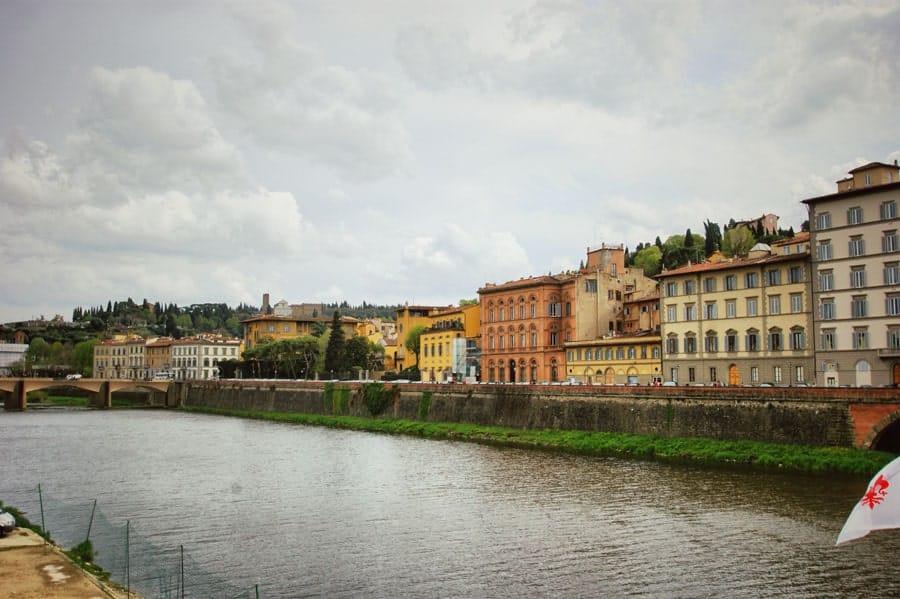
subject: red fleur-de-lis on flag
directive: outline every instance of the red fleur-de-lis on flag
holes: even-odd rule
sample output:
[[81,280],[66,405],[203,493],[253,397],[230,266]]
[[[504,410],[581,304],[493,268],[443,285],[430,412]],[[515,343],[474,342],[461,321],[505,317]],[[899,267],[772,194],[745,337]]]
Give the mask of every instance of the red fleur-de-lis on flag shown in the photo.
[[887,494],[887,489],[889,486],[889,482],[885,479],[883,475],[879,475],[869,488],[863,497],[861,503],[868,506],[870,509],[874,509],[874,507],[884,501]]

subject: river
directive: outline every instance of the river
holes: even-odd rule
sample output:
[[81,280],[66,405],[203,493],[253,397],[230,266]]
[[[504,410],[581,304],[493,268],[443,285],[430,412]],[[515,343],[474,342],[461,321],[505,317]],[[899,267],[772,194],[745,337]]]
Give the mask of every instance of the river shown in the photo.
[[73,501],[94,501],[110,522],[129,525],[159,546],[184,549],[194,562],[239,588],[257,588],[260,597],[841,597],[900,597],[897,561],[900,531],[883,531],[835,548],[835,537],[869,481],[853,477],[815,477],[678,466],[632,460],[564,455],[166,411],[34,410],[0,414],[0,501],[28,509],[30,518],[39,522],[34,490]]

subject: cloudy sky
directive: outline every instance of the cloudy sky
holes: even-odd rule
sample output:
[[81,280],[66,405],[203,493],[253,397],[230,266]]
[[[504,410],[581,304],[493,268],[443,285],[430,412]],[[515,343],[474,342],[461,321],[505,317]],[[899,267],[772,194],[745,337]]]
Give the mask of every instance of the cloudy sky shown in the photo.
[[774,212],[797,230],[806,217],[800,199],[832,192],[847,170],[868,161],[900,159],[900,6],[895,0],[847,2],[703,1],[344,1],[2,0],[0,18],[0,322],[55,315],[132,296],[136,301],[258,303],[267,291],[272,299],[449,305],[474,296],[481,285],[578,267],[588,246],[648,242],[703,225]]

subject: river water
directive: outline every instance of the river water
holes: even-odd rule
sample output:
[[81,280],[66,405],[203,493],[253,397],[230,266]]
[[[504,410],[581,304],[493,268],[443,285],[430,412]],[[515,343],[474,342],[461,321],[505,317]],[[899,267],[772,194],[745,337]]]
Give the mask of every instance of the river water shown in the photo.
[[623,459],[582,457],[165,411],[91,411],[33,410],[22,413],[0,413],[0,499],[11,505],[31,504],[38,483],[47,494],[84,501],[94,499],[110,520],[129,523],[160,545],[185,548],[196,562],[239,588],[257,587],[261,597],[900,597],[900,531],[881,531],[836,548],[833,543],[850,510],[865,490],[868,480],[842,477],[813,477],[686,467]]

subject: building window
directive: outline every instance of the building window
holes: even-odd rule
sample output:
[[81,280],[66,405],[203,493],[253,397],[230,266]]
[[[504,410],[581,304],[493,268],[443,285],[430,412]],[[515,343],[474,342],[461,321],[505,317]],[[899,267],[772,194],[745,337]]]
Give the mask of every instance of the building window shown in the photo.
[[510,349],[514,349],[516,340],[515,335],[516,334],[513,333],[509,334],[509,347]]
[[685,295],[691,295],[696,292],[695,283],[694,279],[688,279],[683,282],[683,289]]
[[704,341],[705,348],[704,348],[707,353],[713,353],[718,352],[718,338],[715,332],[707,332]]
[[584,352],[584,359],[587,361],[593,360],[593,349],[591,348],[586,348]]
[[726,300],[725,304],[726,312],[726,318],[731,319],[736,317],[736,300]]
[[803,306],[802,297],[802,293],[790,294],[791,312],[796,314],[802,312]]
[[666,312],[667,318],[667,322],[677,322],[677,306],[673,305],[668,305]]
[[524,331],[520,333],[520,346],[523,348],[527,347],[526,346],[526,335]]
[[820,316],[821,320],[835,320],[835,306],[833,298],[821,299],[820,310]]
[[488,319],[490,323],[495,321],[495,315],[494,310],[493,308],[489,308],[489,313],[488,311],[489,317]]
[[593,279],[585,279],[585,292],[592,293],[597,293],[598,289],[597,280]]
[[689,382],[695,382],[695,368],[693,367],[689,367],[688,370],[688,378]]
[[754,366],[753,365],[750,369],[750,378],[751,382],[755,383],[759,382],[759,372],[758,367]]
[[890,316],[900,316],[900,294],[896,293],[886,295],[886,314]]
[[777,269],[767,271],[767,285],[781,285],[781,271]]
[[666,338],[666,354],[678,354],[678,340],[677,336],[671,335]]
[[816,215],[816,230],[825,230],[831,228],[831,216],[830,212],[824,212]]
[[531,318],[535,318],[536,316],[536,303],[532,300],[531,304],[530,305],[530,310]]
[[847,219],[848,225],[857,225],[862,224],[863,220],[863,212],[862,207],[856,206],[848,209],[847,214]]
[[783,348],[783,344],[782,333],[781,329],[774,328],[769,330],[768,339],[768,349],[772,351],[781,351]]
[[725,289],[730,291],[737,289],[737,280],[736,275],[727,275],[724,279]]
[[803,365],[798,365],[794,367],[794,383],[801,383],[805,382],[805,373]]
[[718,319],[717,310],[717,302],[707,302],[704,306],[704,317],[707,319]]
[[890,285],[900,284],[900,262],[892,262],[890,263],[885,263],[883,273],[884,283]]
[[865,266],[855,266],[851,267],[850,280],[850,288],[862,288],[866,286]]
[[558,333],[556,332],[551,332],[550,335],[550,345],[555,347],[558,343]]
[[684,321],[691,321],[696,320],[696,307],[694,303],[689,303],[684,305]]
[[773,366],[773,381],[776,383],[781,383],[783,379],[782,374],[782,366]]
[[561,303],[550,303],[548,306],[548,315],[552,317],[561,317]]
[[822,351],[834,351],[836,347],[836,329],[822,329],[820,339],[820,343]]
[[623,348],[617,348],[616,351],[616,359],[619,360],[623,360],[625,356]]
[[823,292],[832,290],[834,286],[834,278],[832,270],[824,270],[819,272],[818,277],[818,289]]
[[776,315],[781,313],[780,304],[780,295],[774,295],[769,297],[769,315]]
[[867,315],[867,296],[863,295],[858,296],[852,296],[851,301],[851,314],[852,318],[865,318]]
[[789,268],[789,282],[793,284],[799,283],[803,282],[803,268],[799,266],[795,266]]
[[628,348],[627,353],[628,359],[635,359],[636,357],[636,350],[634,346]]
[[896,229],[891,231],[884,231],[882,239],[882,252],[887,253],[893,253],[900,250],[900,245],[898,245],[898,237]]
[[850,238],[848,248],[849,256],[854,257],[863,256],[865,253],[865,247],[864,240],[861,235],[857,235]]
[[887,348],[891,350],[900,350],[900,327],[889,327],[887,333]]
[[490,350],[494,350],[495,348],[495,338],[492,334],[489,338],[489,348]]
[[817,246],[816,250],[817,260],[824,261],[831,260],[833,256],[831,243],[830,240],[820,240]]
[[677,282],[667,282],[666,285],[666,294],[668,297],[677,296]]
[[501,321],[505,320],[505,309],[502,305],[499,309],[499,320]]
[[716,277],[708,277],[703,280],[704,291],[708,293],[716,292],[717,282]]
[[759,351],[759,336],[758,331],[754,329],[749,329],[747,332],[745,339],[745,350],[749,352],[754,352]]
[[532,330],[531,335],[531,347],[536,349],[537,345],[537,332]]
[[727,352],[737,352],[737,332],[729,329],[726,333],[725,341],[726,339],[726,346],[725,348]]
[[758,287],[759,283],[759,278],[758,273],[754,272],[745,273],[745,288],[754,288]]
[[868,349],[869,345],[868,340],[868,332],[867,327],[854,327],[853,332],[853,349],[857,350],[862,349]]
[[791,330],[791,350],[804,350],[806,345],[805,342],[805,331],[801,328],[795,328]]
[[651,358],[654,359],[659,359],[660,357],[660,351],[658,347],[654,346],[651,350]]
[[503,334],[499,334],[501,335],[498,335],[499,343],[499,349],[503,350],[505,347],[505,337]]
[[758,299],[754,297],[749,297],[751,298],[746,298],[746,316],[751,317],[757,316],[758,312]]
[[896,206],[896,202],[892,200],[892,201],[883,202],[880,206],[880,216],[882,220],[884,220],[896,218],[897,214]]

